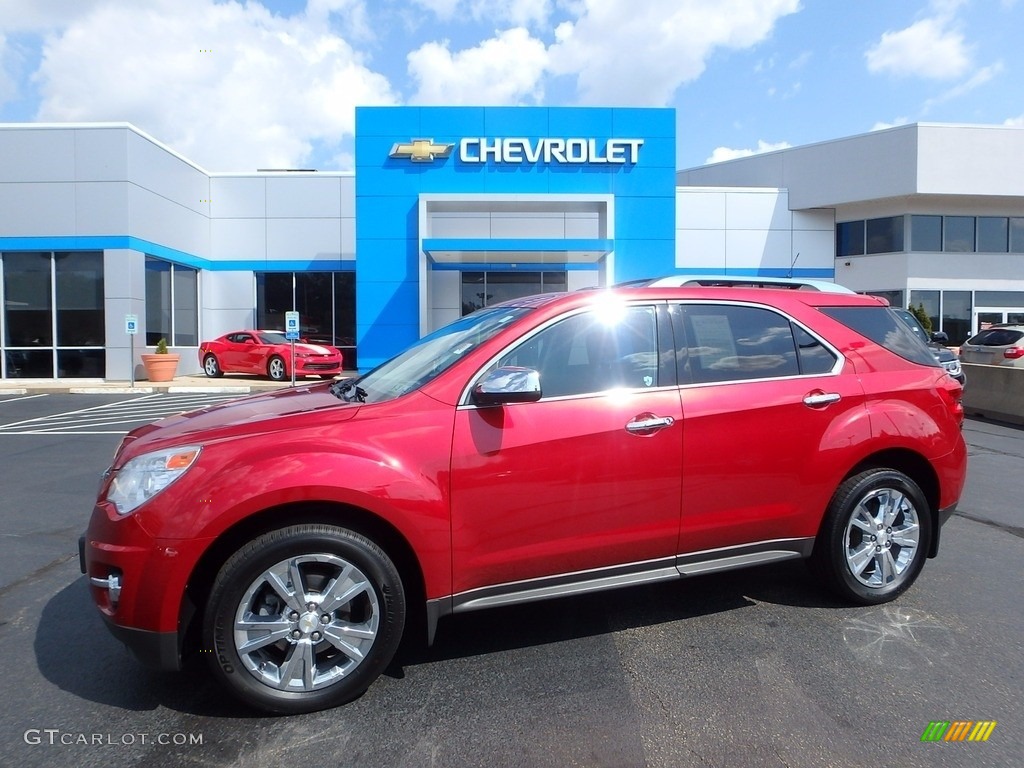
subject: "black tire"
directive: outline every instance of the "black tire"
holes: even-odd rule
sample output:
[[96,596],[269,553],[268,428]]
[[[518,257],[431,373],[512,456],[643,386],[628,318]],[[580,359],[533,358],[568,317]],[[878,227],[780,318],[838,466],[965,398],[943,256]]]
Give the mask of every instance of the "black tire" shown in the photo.
[[274,381],[284,381],[287,377],[287,369],[283,358],[278,355],[275,355],[269,358],[267,366],[267,374],[270,379]]
[[[387,554],[370,540],[350,530],[319,524],[301,524],[270,532],[249,542],[225,563],[214,581],[204,613],[203,640],[215,677],[246,705],[278,715],[310,712],[341,705],[361,695],[389,664],[402,638],[406,615],[405,592],[399,573]],[[301,584],[301,595],[294,589],[295,573]],[[267,628],[251,626],[257,622],[267,622]]]
[[909,588],[921,571],[929,549],[932,533],[932,516],[923,492],[913,480],[901,472],[890,469],[872,469],[849,478],[841,484],[831,501],[810,560],[812,571],[835,593],[846,600],[863,605],[875,605],[893,600]]
[[223,376],[223,371],[219,365],[219,362],[213,354],[207,354],[203,360],[203,368],[207,377],[216,378]]

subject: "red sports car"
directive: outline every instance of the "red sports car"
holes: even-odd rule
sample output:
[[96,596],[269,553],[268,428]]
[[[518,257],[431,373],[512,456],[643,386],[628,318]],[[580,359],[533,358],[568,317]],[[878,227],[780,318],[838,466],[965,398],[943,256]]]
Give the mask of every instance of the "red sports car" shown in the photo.
[[[281,331],[250,330],[231,332],[212,341],[202,342],[197,353],[207,377],[220,377],[224,372],[262,374],[275,381],[282,381],[291,377],[291,343]],[[342,372],[343,355],[336,347],[296,341],[295,346],[295,376],[317,375],[325,377],[332,377]]]

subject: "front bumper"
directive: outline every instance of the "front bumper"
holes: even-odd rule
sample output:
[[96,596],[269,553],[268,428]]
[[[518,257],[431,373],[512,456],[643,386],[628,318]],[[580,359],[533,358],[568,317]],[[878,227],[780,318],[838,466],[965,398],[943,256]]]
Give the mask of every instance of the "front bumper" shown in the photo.
[[167,670],[181,669],[181,645],[189,614],[184,596],[186,583],[203,542],[158,540],[151,538],[139,524],[135,515],[121,517],[112,512],[108,505],[100,503],[94,509],[88,530],[79,541],[79,559],[82,572],[86,574],[91,598],[112,634],[127,646],[143,664]]

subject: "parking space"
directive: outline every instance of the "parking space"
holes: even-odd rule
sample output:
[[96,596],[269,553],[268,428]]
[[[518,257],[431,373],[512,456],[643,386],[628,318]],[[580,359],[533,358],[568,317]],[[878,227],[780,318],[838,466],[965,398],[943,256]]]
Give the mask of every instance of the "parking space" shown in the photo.
[[[136,427],[167,416],[198,409],[237,398],[237,394],[188,393],[158,393],[126,398],[121,396],[110,402],[111,396],[98,396],[109,402],[68,409],[66,405],[75,402],[75,396],[67,397],[36,395],[14,396],[7,398],[0,397],[0,405],[9,404],[8,408],[0,411],[0,435],[44,435],[124,434]],[[23,409],[18,407],[29,399],[52,398],[48,401],[31,404],[36,406],[56,405],[61,410],[23,418]]]
[[[0,436],[3,527],[0,539],[0,642],[8,651],[7,689],[15,692],[0,709],[0,764],[25,766],[274,766],[308,759],[311,753],[338,766],[617,766],[642,768],[779,766],[856,768],[867,765],[927,766],[1014,765],[1024,738],[1024,707],[1021,697],[1024,580],[1019,565],[1024,554],[1024,478],[1012,469],[1024,461],[1024,430],[973,419],[964,424],[972,462],[960,512],[944,527],[941,552],[910,591],[893,604],[861,608],[837,602],[813,585],[801,563],[791,562],[625,590],[457,615],[442,620],[434,647],[411,644],[363,697],[336,710],[289,718],[261,717],[238,706],[213,685],[202,660],[182,674],[157,673],[140,666],[102,625],[77,566],[77,537],[85,527],[98,480],[120,438],[101,430],[127,429],[129,424],[96,426],[95,419],[148,419],[224,396],[49,395],[1,405]],[[931,721],[997,721],[987,743],[925,743],[920,738]]]

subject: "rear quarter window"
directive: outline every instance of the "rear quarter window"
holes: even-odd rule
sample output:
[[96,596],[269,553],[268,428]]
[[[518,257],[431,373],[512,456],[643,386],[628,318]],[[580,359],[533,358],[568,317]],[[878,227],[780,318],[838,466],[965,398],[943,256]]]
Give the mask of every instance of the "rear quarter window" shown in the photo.
[[925,342],[915,335],[899,317],[887,307],[877,306],[851,306],[849,307],[824,307],[820,308],[823,313],[870,340],[909,361],[919,364],[934,367],[939,366],[938,361]]

